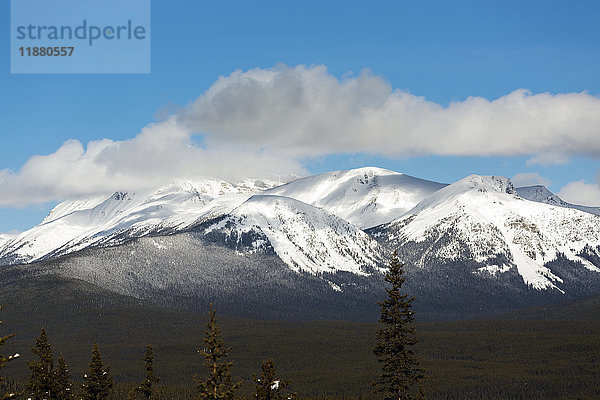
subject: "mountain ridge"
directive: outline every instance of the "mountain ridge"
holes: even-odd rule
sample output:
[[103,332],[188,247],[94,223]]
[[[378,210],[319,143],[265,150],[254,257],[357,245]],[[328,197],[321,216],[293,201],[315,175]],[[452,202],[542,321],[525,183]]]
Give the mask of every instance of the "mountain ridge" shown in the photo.
[[539,185],[533,185],[535,186],[518,187],[517,191],[520,197],[529,200],[562,207],[567,208],[572,208],[597,215],[600,215],[600,207],[592,207],[573,204],[564,201],[557,195],[548,190],[545,186]]
[[[482,266],[472,273],[496,275],[508,272],[515,267],[526,284],[538,289],[560,289],[561,278],[552,273],[545,265],[556,258],[559,253],[565,255],[567,259],[580,264],[591,271],[600,272],[599,268],[580,254],[589,245],[592,249],[592,253],[597,255],[600,247],[600,227],[598,216],[575,210],[525,200],[519,197],[516,190],[508,178],[471,175],[436,192],[400,218],[376,230],[375,234],[380,238],[386,238],[398,248],[409,242],[432,242],[434,243],[413,261],[422,266],[425,258],[455,260],[462,252]],[[453,232],[456,240],[443,244],[438,240],[447,232]],[[456,246],[461,241],[465,246]]]
[[429,181],[389,170],[375,167],[364,167],[345,171],[334,171],[298,179],[266,191],[266,194],[275,194],[294,198],[317,207],[322,208],[350,222],[363,230],[387,222],[403,214],[429,195],[447,185]]
[[[383,276],[390,254],[396,250],[406,265],[407,289],[416,295],[419,309],[432,315],[486,315],[531,305],[543,306],[561,300],[573,300],[600,292],[600,217],[571,207],[548,204],[538,197],[525,200],[507,177],[471,175],[449,185],[432,182],[387,170],[371,167],[347,171],[337,171],[299,179],[282,185],[256,180],[240,185],[216,181],[205,184],[182,181],[143,192],[118,191],[106,198],[60,204],[40,225],[0,244],[0,265],[18,265],[27,270],[44,269],[93,283],[116,292],[153,301],[192,304],[200,298],[209,301],[212,295],[252,313],[255,307],[265,307],[261,285],[268,285],[282,299],[289,290],[285,305],[299,315],[311,314],[302,308],[316,305],[310,298],[331,302],[322,315],[352,315],[353,310],[339,311],[352,303],[356,314],[364,313],[358,305],[384,286]],[[279,300],[272,312],[282,316],[292,311],[275,309],[285,304]]]

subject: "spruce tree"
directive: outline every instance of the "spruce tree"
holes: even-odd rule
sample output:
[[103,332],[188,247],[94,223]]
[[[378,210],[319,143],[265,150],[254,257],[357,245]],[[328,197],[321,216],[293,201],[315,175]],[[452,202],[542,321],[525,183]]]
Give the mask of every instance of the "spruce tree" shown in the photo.
[[238,389],[241,383],[233,383],[231,375],[231,371],[232,363],[225,361],[232,348],[226,347],[221,335],[221,330],[216,323],[215,316],[211,303],[206,333],[203,339],[205,345],[203,349],[198,351],[204,358],[204,365],[207,370],[207,376],[203,378],[196,377],[198,393],[198,399],[221,400],[228,400],[233,399],[235,391]]
[[286,393],[285,390],[289,385],[291,381],[283,381],[279,378],[277,378],[275,368],[274,361],[271,359],[262,362],[262,372],[260,377],[253,376],[253,380],[255,384],[255,400],[279,400],[296,399],[296,393]]
[[40,331],[40,335],[36,340],[35,346],[30,347],[32,352],[38,359],[27,363],[31,371],[27,385],[28,397],[34,400],[55,400],[53,387],[54,361],[48,335],[47,334],[45,328]]
[[[153,349],[151,345],[147,345],[145,353],[143,360],[145,364],[146,376],[145,380],[137,387],[135,388],[135,392],[141,394],[142,398],[147,399],[153,398],[153,385],[159,381],[159,378],[155,377],[154,373],[153,364],[154,355],[153,354]],[[136,396],[130,396],[134,398]]]
[[[2,393],[0,393],[0,400],[14,399],[18,394],[12,391],[4,392],[6,385],[6,377],[0,375],[0,390],[2,390]],[[19,353],[13,354],[15,355],[6,356],[0,353],[0,369],[6,366],[8,362],[12,361],[20,357]],[[14,334],[8,334],[0,337],[0,348],[5,345],[7,341],[11,338],[15,336]],[[4,306],[0,306],[0,311],[4,309]],[[0,320],[0,324],[4,323]]]
[[400,262],[395,251],[391,259],[385,281],[391,284],[391,288],[385,288],[388,298],[379,304],[381,308],[381,314],[379,322],[385,326],[377,331],[377,341],[373,352],[377,357],[382,370],[377,381],[373,382],[374,392],[383,395],[384,400],[405,400],[414,399],[420,385],[424,378],[424,372],[419,366],[419,361],[413,349],[417,341],[414,325],[414,313],[411,309],[411,304],[414,298],[402,293],[401,288],[405,281],[403,266]]
[[109,370],[110,368],[103,365],[102,357],[97,343],[94,343],[91,359],[88,372],[84,376],[84,385],[83,383],[84,400],[102,400],[111,399],[112,395],[113,381]]
[[74,394],[72,388],[73,383],[64,357],[61,353],[58,357],[56,367],[54,371],[54,399],[59,400],[69,400],[74,398]]

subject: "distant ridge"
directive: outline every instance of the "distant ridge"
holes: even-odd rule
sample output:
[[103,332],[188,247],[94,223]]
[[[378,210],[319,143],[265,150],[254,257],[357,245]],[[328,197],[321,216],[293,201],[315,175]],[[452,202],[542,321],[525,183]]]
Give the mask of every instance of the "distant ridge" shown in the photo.
[[571,208],[597,215],[600,215],[600,207],[591,207],[572,204],[564,201],[558,196],[549,191],[546,187],[539,185],[531,186],[516,188],[519,196],[525,199],[542,203],[559,206],[560,207]]
[[405,265],[407,276],[406,289],[416,296],[415,307],[428,318],[452,319],[492,315],[529,306],[543,306],[564,301],[574,301],[600,293],[600,216],[568,204],[541,187],[516,189],[506,177],[472,175],[446,186],[373,166],[351,170],[330,172],[283,183],[256,178],[234,183],[218,180],[181,180],[165,186],[137,191],[118,190],[111,195],[60,203],[41,224],[21,234],[0,236],[0,276],[16,269],[25,273],[78,279],[108,291],[163,305],[195,310],[198,304],[218,299],[226,308],[262,318],[316,319],[367,318],[376,303],[374,296],[384,288],[384,272],[391,253],[397,251]]

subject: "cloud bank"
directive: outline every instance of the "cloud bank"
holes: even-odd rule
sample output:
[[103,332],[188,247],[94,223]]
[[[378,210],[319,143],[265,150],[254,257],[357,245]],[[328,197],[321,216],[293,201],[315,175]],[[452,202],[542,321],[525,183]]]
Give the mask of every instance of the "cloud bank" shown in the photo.
[[0,206],[20,206],[99,194],[111,193],[117,190],[132,190],[164,184],[179,178],[217,178],[236,181],[242,177],[271,177],[278,173],[301,174],[305,172],[298,161],[266,150],[247,149],[237,146],[216,146],[205,148],[194,145],[191,133],[177,123],[177,117],[173,116],[164,122],[148,125],[133,139],[126,141],[114,141],[105,139],[88,143],[86,148],[77,140],[68,140],[54,153],[42,156],[34,156],[16,173],[6,170],[0,170]]
[[220,79],[205,93],[183,111],[181,121],[187,123],[193,131],[205,133],[209,141],[216,143],[241,143],[275,148],[297,158],[345,152],[361,152],[389,156],[409,155],[492,156],[532,155],[532,162],[546,163],[564,163],[568,157],[576,155],[600,157],[600,98],[585,93],[551,94],[547,93],[537,94],[521,89],[492,101],[479,97],[471,97],[444,107],[419,96],[391,88],[385,80],[368,72],[355,77],[339,80],[330,74],[324,66],[304,67],[279,66],[272,69],[256,69],[245,72],[239,71]]
[[559,197],[570,203],[594,207],[600,206],[600,184],[586,183],[583,179],[578,181],[572,182],[561,188],[558,194]]
[[[203,95],[163,121],[148,125],[136,136],[128,141],[98,140],[84,145],[76,140],[67,141],[53,154],[32,157],[19,171],[0,170],[0,206],[19,206],[113,191],[120,188],[133,189],[165,183],[176,178],[214,177],[232,180],[276,174],[303,174],[302,161],[308,158],[341,153],[364,153],[389,157],[425,155],[468,156],[531,156],[531,163],[563,163],[573,156],[600,158],[600,98],[584,93],[552,94],[533,94],[525,90],[518,90],[494,100],[475,97],[443,106],[406,92],[393,89],[384,79],[369,72],[343,79],[336,78],[323,66],[283,66],[239,72],[218,79]],[[198,145],[194,136],[201,136],[203,145]]]

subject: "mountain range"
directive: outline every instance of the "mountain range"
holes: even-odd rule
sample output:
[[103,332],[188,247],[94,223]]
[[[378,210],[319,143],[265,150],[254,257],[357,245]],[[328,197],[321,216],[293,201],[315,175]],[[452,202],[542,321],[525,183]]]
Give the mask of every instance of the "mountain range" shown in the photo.
[[263,179],[250,179],[235,183],[217,180],[182,180],[162,187],[136,191],[121,190],[108,195],[59,203],[39,225],[18,235],[0,235],[0,279],[5,283],[58,276],[91,284],[107,290],[161,304],[199,310],[212,300],[228,311],[246,316],[300,319],[323,318],[373,318],[383,291],[383,277],[390,254],[397,250],[407,272],[406,290],[416,296],[415,309],[429,318],[465,317],[492,314],[530,306],[582,298],[600,292],[600,209],[568,204],[542,186],[515,188],[508,178],[472,175],[449,185],[430,181],[379,168],[366,167],[347,171],[335,171],[285,182]]

